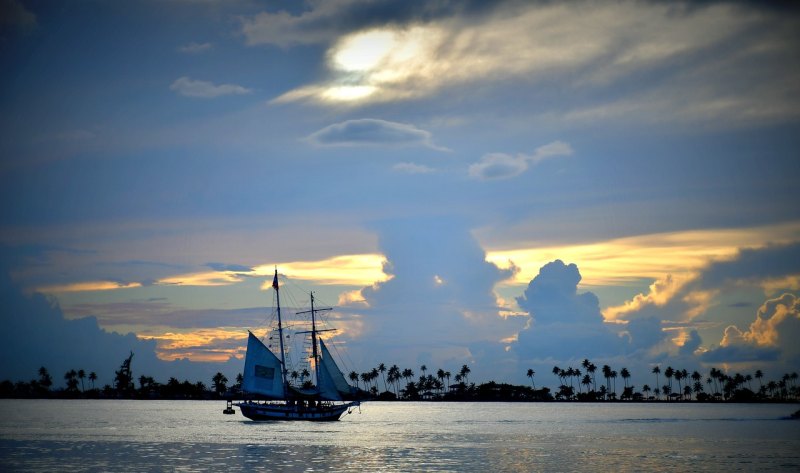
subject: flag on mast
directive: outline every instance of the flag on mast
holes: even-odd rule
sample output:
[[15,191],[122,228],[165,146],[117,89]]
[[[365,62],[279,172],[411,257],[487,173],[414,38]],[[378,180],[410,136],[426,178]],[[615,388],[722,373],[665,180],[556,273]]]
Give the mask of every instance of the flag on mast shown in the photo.
[[272,287],[276,289],[276,290],[279,288],[278,283],[278,276],[277,269],[275,269],[274,279],[273,280]]

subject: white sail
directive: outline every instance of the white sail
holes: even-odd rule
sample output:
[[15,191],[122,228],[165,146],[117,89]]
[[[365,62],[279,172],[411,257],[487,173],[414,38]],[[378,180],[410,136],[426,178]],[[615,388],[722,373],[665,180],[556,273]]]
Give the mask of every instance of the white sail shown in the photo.
[[248,393],[261,395],[276,399],[281,399],[285,397],[280,360],[250,331],[249,336],[245,361],[242,386],[242,390]]
[[318,385],[320,395],[323,399],[330,400],[342,400],[344,396],[348,396],[352,394],[352,388],[345,379],[344,375],[338,367],[321,338],[319,341],[321,350]]

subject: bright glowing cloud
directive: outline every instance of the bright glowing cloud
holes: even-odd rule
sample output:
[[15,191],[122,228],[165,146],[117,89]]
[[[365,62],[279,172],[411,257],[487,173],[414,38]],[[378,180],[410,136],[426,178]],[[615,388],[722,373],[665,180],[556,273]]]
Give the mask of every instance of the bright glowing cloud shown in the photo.
[[742,247],[763,247],[766,242],[783,243],[796,240],[800,231],[800,223],[738,229],[697,230],[644,235],[576,245],[541,246],[529,248],[487,251],[487,260],[505,269],[513,264],[519,268],[512,284],[522,285],[533,279],[540,267],[547,262],[559,258],[580,263],[581,271],[585,276],[581,283],[588,285],[603,285],[624,284],[644,278],[661,279],[672,273],[675,283],[707,264],[709,260],[723,260],[733,258]]
[[160,334],[146,335],[140,334],[139,338],[146,340],[156,340],[156,354],[160,360],[172,360],[185,358],[195,361],[223,362],[233,357],[242,357],[246,343],[247,333],[240,328],[216,328],[214,329],[200,329],[181,332],[167,332]]
[[136,282],[129,283],[125,283],[109,281],[90,281],[88,282],[81,282],[58,285],[43,286],[36,289],[36,291],[47,294],[58,293],[78,292],[101,291],[107,291],[121,289],[127,289],[141,287],[142,285]]
[[157,284],[166,285],[191,286],[222,286],[237,283],[242,281],[242,277],[232,272],[225,272],[213,271],[211,272],[206,272],[178,275],[160,279],[157,282]]
[[175,80],[170,87],[170,89],[181,95],[188,97],[201,98],[214,98],[227,95],[238,95],[249,94],[253,90],[234,84],[224,84],[216,85],[211,82],[206,81],[194,80],[184,76]]
[[[404,22],[375,26],[375,22],[340,30],[333,26],[369,17],[370,5],[358,2],[344,2],[344,9],[322,4],[298,16],[263,13],[244,21],[242,30],[250,44],[332,43],[328,52],[329,64],[333,77],[325,83],[301,87],[282,96],[280,100],[315,99],[324,102],[342,102],[358,100],[387,101],[426,96],[450,86],[508,78],[524,78],[528,81],[569,73],[568,85],[578,87],[605,86],[628,75],[661,67],[729,43],[747,30],[764,25],[764,16],[737,5],[719,4],[678,11],[680,7],[650,2],[594,3],[521,3],[499,4],[479,17],[462,18],[441,8],[439,21],[425,22],[409,18]],[[778,96],[758,88],[750,88],[759,96],[757,101],[742,98],[734,86],[710,88],[702,86],[720,71],[704,62],[695,71],[708,79],[695,82],[693,74],[686,74],[676,86],[693,99],[682,104],[658,94],[623,98],[617,103],[593,105],[587,109],[570,112],[574,118],[581,114],[615,114],[657,107],[668,115],[697,120],[729,115],[779,114],[791,113],[791,108],[781,104]],[[767,39],[763,45],[734,53],[716,51],[734,61],[791,50],[784,43]]]
[[338,298],[337,306],[344,307],[358,306],[363,307],[368,307],[369,305],[362,294],[360,289],[356,290],[346,291],[340,294]]
[[[780,297],[768,300],[758,309],[755,320],[744,333],[734,326],[729,326],[719,346],[727,346],[734,343],[748,342],[763,346],[777,346],[781,332],[779,328],[783,326],[785,337],[789,335],[787,324],[794,322],[793,332],[797,332],[800,322],[800,298],[790,294],[784,294]],[[792,340],[797,340],[793,337],[786,337]]]
[[[316,284],[327,285],[340,285],[369,286],[377,282],[383,282],[390,278],[382,271],[386,260],[384,256],[379,254],[361,254],[359,255],[344,255],[318,261],[294,262],[286,262],[277,264],[280,273],[292,279],[312,281]],[[263,265],[253,268],[253,275],[267,276],[273,274],[275,265]],[[263,289],[268,289],[271,285],[271,280],[264,283]]]

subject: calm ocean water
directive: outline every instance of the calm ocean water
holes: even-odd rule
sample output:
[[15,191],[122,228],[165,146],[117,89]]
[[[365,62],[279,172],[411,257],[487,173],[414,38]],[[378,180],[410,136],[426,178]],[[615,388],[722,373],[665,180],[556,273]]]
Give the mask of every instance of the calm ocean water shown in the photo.
[[769,470],[800,471],[800,421],[785,419],[798,405],[779,405],[504,403],[391,403],[369,402],[337,423],[285,422],[250,422],[238,413],[234,416],[223,415],[224,402],[164,401],[30,400],[0,400],[0,471],[455,471],[742,471]]

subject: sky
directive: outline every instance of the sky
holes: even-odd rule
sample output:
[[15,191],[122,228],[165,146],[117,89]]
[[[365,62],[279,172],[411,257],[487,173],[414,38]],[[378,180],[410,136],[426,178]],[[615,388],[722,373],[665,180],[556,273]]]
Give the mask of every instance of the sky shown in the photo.
[[322,304],[333,306],[328,322],[339,329],[333,343],[353,371],[366,371],[381,363],[455,371],[468,363],[472,379],[525,383],[527,368],[535,369],[540,384],[555,386],[552,366],[578,366],[583,359],[631,370],[634,386],[646,383],[653,365],[764,373],[770,379],[800,366],[800,209],[796,192],[800,171],[800,9],[748,2],[307,1],[144,0],[129,2],[0,0],[0,318],[0,379],[33,379],[40,365],[57,374],[74,368],[97,372],[99,384],[113,383],[113,371],[132,350],[134,374],[207,381],[219,370],[232,379],[242,368],[248,330],[263,330],[273,298],[272,273],[277,266],[283,286],[313,290]]

